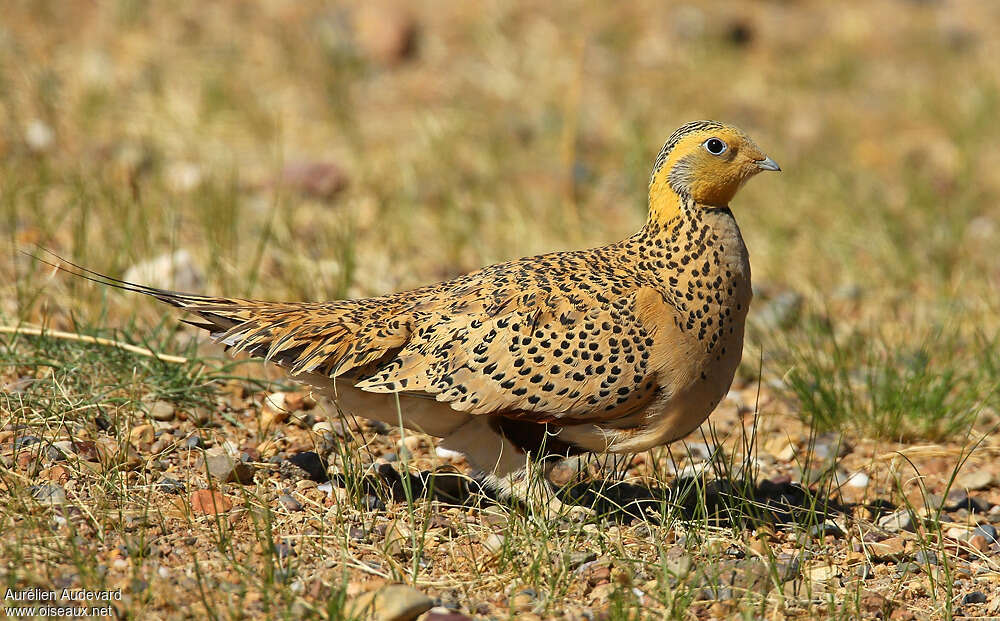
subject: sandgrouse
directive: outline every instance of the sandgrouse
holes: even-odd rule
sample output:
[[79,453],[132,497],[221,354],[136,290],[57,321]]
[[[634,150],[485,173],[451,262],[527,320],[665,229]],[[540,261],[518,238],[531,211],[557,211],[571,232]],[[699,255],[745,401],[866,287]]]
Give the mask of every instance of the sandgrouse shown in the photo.
[[700,426],[727,392],[742,354],[745,320],[752,295],[747,248],[728,204],[739,188],[759,171],[781,169],[736,127],[711,120],[684,124],[669,137],[655,161],[649,185],[649,214],[646,224],[632,237],[603,247],[529,257],[490,266],[445,282],[379,297],[318,303],[283,303],[176,293],[112,279],[82,270],[102,282],[154,297],[193,314],[190,324],[209,330],[215,340],[285,367],[292,376],[335,400],[341,410],[390,423],[443,438],[442,447],[462,452],[505,495],[538,501],[524,476],[527,460],[588,452],[636,452],[675,441]]

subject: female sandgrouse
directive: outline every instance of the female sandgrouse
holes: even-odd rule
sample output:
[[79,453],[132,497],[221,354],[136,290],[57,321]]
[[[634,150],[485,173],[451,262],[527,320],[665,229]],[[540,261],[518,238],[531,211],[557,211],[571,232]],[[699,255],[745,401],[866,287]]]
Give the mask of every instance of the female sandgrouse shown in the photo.
[[488,267],[443,283],[374,298],[317,303],[280,303],[176,293],[106,278],[101,281],[155,297],[195,315],[191,323],[210,331],[215,340],[286,367],[292,376],[334,399],[344,411],[394,424],[443,438],[442,446],[462,453],[506,494],[526,498],[525,459],[585,452],[637,452],[679,439],[698,427],[726,394],[741,357],[745,320],[752,295],[747,250],[728,204],[740,187],[760,170],[781,170],[743,131],[715,121],[695,121],[682,126],[670,136],[657,157],[650,180],[648,220],[637,234],[604,247],[528,257]]

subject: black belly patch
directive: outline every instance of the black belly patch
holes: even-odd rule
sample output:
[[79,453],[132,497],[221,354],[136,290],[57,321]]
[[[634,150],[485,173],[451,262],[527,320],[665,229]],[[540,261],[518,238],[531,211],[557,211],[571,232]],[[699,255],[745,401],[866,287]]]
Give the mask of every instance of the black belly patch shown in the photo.
[[541,460],[558,459],[588,452],[570,443],[562,440],[558,434],[548,431],[549,424],[545,423],[534,423],[518,419],[511,419],[498,416],[490,418],[490,424],[492,428],[515,446],[520,451]]

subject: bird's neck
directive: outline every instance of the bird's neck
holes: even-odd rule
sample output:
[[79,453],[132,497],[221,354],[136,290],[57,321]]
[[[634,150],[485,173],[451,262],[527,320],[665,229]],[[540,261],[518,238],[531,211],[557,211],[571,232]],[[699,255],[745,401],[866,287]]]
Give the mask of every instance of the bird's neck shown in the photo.
[[705,226],[714,229],[720,226],[727,229],[735,225],[729,206],[702,205],[698,203],[689,195],[672,191],[661,191],[651,194],[649,202],[649,212],[646,224],[640,232],[640,236],[648,239],[659,238],[664,241],[670,241],[689,235]]
[[688,194],[675,192],[672,188],[666,187],[650,192],[648,217],[645,229],[649,231],[664,231],[668,232],[677,225],[689,222],[696,216],[698,205]]

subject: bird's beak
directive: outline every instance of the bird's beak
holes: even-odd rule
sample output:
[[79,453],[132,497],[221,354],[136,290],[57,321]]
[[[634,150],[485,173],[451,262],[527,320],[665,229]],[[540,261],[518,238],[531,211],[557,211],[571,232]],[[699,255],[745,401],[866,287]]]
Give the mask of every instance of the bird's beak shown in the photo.
[[781,171],[780,167],[774,160],[769,157],[765,156],[765,158],[760,160],[756,160],[757,165],[760,170],[773,171]]

